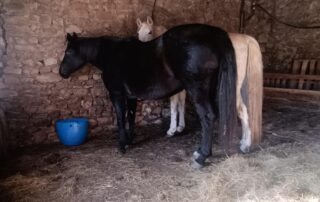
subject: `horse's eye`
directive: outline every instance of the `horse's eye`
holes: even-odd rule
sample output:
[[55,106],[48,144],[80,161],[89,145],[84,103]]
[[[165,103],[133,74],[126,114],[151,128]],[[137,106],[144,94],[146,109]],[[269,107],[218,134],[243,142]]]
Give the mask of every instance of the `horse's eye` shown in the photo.
[[147,33],[151,35],[152,33],[152,31],[149,31],[151,32]]

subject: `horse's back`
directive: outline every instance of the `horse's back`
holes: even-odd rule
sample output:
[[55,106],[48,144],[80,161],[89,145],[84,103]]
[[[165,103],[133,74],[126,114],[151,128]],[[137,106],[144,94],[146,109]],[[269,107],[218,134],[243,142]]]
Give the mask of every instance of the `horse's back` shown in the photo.
[[223,37],[227,35],[227,33],[222,29],[221,28],[203,24],[184,24],[186,25],[181,25],[171,28],[166,32],[164,34],[164,38],[173,38],[178,40],[195,39],[199,38],[206,39],[206,38],[215,39],[218,41],[218,37]]
[[260,48],[259,44],[256,39],[249,35],[237,33],[228,33],[234,47],[239,47],[237,48],[244,47],[250,45],[250,44],[256,46],[259,50]]
[[188,24],[186,25],[181,25],[170,29],[162,35],[164,54],[166,59],[170,66],[177,75],[180,75],[184,73],[201,74],[209,74],[217,69],[219,65],[219,57],[226,54],[226,51],[233,51],[233,47],[228,35],[225,31],[220,28],[201,24]]

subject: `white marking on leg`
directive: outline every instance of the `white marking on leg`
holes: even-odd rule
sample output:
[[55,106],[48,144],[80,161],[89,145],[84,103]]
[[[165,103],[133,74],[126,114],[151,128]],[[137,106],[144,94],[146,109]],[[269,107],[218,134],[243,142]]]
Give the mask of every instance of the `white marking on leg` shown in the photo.
[[192,156],[192,162],[191,166],[196,169],[199,169],[203,167],[204,166],[200,164],[195,160],[199,158],[201,154],[197,151],[195,151]]
[[196,159],[200,157],[200,153],[198,151],[194,151],[193,154],[193,159]]
[[179,119],[179,124],[177,128],[177,130],[180,134],[184,129],[185,127],[185,107],[186,91],[184,90],[178,94],[179,100],[178,105],[178,109],[179,115],[178,113]]
[[241,102],[240,103],[240,109],[238,110],[240,121],[241,119],[242,131],[242,138],[240,142],[240,150],[245,153],[249,152],[251,144],[251,131],[249,125],[248,118],[248,114],[246,106]]
[[178,95],[177,94],[171,97],[170,98],[170,110],[171,114],[170,123],[170,127],[168,131],[167,132],[167,136],[169,137],[173,136],[177,129],[177,107],[179,99]]

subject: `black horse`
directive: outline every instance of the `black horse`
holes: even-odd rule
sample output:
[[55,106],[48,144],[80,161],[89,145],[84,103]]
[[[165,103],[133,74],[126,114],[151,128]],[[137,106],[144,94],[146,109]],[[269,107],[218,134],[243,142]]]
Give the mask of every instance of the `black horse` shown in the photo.
[[[202,137],[199,149],[193,155],[195,164],[203,167],[206,157],[211,156],[214,119],[219,115],[219,134],[225,145],[228,145],[231,137],[235,132],[236,124],[236,67],[234,50],[227,33],[220,28],[198,24],[189,24],[175,27],[170,29],[161,36],[149,42],[141,42],[135,38],[119,38],[106,36],[102,37],[90,38],[79,37],[75,34],[67,34],[68,43],[63,60],[60,67],[60,75],[65,78],[88,63],[98,67],[102,72],[102,79],[107,89],[116,112],[119,132],[119,143],[120,151],[125,152],[125,146],[131,144],[134,137],[134,129],[137,100],[145,100],[167,98],[185,88],[192,100],[201,122],[202,130]],[[129,132],[125,129],[126,118],[129,123]]]

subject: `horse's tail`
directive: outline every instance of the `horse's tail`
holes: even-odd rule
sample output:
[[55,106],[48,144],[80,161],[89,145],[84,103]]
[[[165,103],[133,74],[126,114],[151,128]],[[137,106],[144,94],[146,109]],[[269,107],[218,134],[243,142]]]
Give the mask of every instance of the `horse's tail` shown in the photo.
[[262,137],[262,116],[263,94],[263,67],[262,56],[260,48],[258,43],[253,37],[247,36],[248,48],[248,58],[246,72],[247,77],[248,81],[247,83],[248,91],[248,96],[247,100],[248,100],[249,125],[251,129],[252,135],[252,144],[256,144],[260,142]]
[[236,105],[236,90],[237,74],[235,52],[231,42],[228,37],[228,41],[225,45],[225,52],[221,55],[220,62],[219,70],[217,96],[218,100],[219,122],[219,133],[220,141],[223,145],[224,149],[228,151],[231,142],[236,131],[237,122]]

